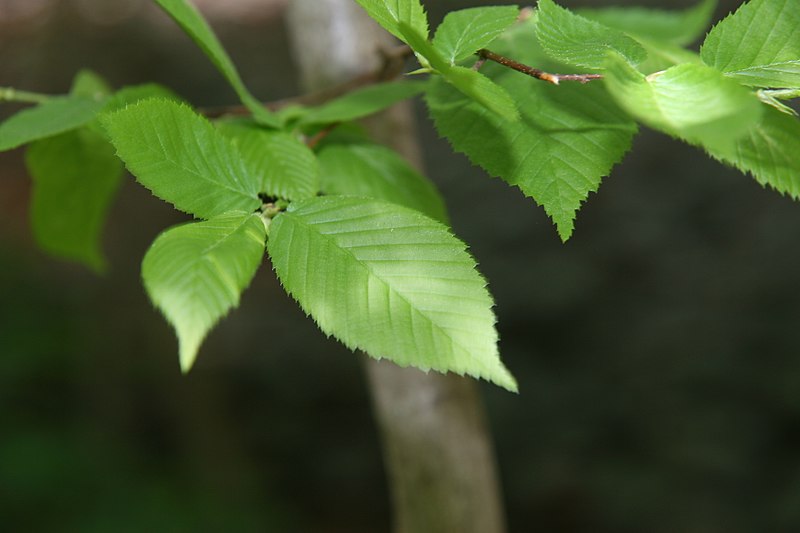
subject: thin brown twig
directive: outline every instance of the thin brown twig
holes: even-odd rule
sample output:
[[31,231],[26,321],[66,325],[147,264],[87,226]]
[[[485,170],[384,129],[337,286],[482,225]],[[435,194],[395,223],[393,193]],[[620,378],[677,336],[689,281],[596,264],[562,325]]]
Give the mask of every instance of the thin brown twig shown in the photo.
[[[379,50],[383,60],[381,65],[378,69],[358,76],[348,81],[330,88],[295,97],[283,99],[264,104],[269,110],[276,111],[292,105],[300,105],[309,106],[320,105],[365,86],[390,81],[402,75],[406,59],[414,53],[408,45],[401,45],[390,49],[383,49]],[[247,108],[241,105],[204,108],[199,111],[208,118],[216,118],[222,116],[240,116],[249,114]]]
[[486,49],[476,51],[476,55],[485,60],[489,60],[497,63],[501,65],[535,78],[541,80],[557,85],[562,81],[576,81],[584,84],[594,80],[601,79],[604,77],[599,74],[553,74],[521,63]]

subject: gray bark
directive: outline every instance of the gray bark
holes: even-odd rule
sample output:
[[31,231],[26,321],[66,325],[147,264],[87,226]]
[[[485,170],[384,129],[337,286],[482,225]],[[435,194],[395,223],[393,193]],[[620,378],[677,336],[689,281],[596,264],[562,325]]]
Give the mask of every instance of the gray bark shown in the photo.
[[[394,531],[398,533],[500,533],[505,529],[492,446],[477,385],[471,379],[401,368],[389,362],[378,362],[365,357],[366,373],[373,400],[375,415],[381,432],[394,510]],[[288,22],[295,56],[306,90],[319,90],[381,67],[382,59],[379,50],[398,44],[364,13],[354,0],[293,0],[289,3]],[[368,126],[376,139],[395,148],[414,164],[420,166],[419,148],[414,131],[413,116],[409,105],[400,105],[368,122]]]

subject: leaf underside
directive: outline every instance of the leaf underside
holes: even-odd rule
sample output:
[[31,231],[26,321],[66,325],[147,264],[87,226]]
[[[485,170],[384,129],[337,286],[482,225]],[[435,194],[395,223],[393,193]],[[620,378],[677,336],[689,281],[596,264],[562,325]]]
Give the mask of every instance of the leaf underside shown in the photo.
[[743,135],[755,125],[761,116],[762,106],[758,99],[747,89],[714,69],[701,64],[688,63],[673,67],[656,76],[646,78],[620,58],[610,57],[605,82],[617,103],[644,124],[693,144],[701,145],[710,149],[732,147],[737,139]]
[[312,199],[294,204],[272,221],[268,249],[275,270],[284,287],[315,320],[323,332],[334,336],[350,348],[363,350],[375,358],[387,358],[399,365],[482,377],[510,390],[516,390],[516,382],[499,360],[491,298],[473,260],[459,241],[440,223],[404,207],[370,199],[332,196]]
[[150,298],[175,328],[178,337],[181,369],[188,371],[194,362],[201,343],[212,327],[231,309],[238,305],[241,293],[249,284],[262,260],[266,235],[265,226],[258,215],[239,212],[231,212],[208,221],[185,224],[166,230],[154,242],[146,254],[142,266],[143,281]]

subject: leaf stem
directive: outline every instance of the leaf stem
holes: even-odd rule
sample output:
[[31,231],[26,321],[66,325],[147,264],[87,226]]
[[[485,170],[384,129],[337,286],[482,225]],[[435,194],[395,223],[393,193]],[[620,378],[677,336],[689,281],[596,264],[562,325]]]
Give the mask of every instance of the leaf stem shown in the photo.
[[18,90],[11,87],[0,87],[0,102],[14,102],[40,104],[47,101],[52,98],[52,96],[39,93]]
[[792,100],[790,99],[800,98],[800,89],[764,89],[760,91],[766,95],[773,98],[783,100]]
[[526,65],[486,49],[482,49],[475,52],[481,59],[493,61],[501,65],[532,77],[552,84],[557,85],[562,81],[576,81],[584,84],[594,80],[604,78],[599,74],[559,74],[549,73],[537,68]]

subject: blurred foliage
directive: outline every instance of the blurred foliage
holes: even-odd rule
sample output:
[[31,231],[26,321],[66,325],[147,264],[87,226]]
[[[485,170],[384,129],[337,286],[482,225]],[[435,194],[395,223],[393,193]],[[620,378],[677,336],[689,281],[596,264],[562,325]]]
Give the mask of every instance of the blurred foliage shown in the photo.
[[[457,155],[424,123],[421,132],[428,172],[447,198],[455,230],[471,247],[496,296],[503,358],[520,381],[520,396],[485,387],[513,531],[626,533],[794,531],[800,528],[800,298],[800,206],[711,161],[694,149],[648,131],[638,138],[630,156],[587,202],[570,243],[560,244],[542,210],[498,180],[490,180]],[[29,190],[19,153],[0,159],[0,515],[9,531],[387,531],[389,510],[379,446],[357,357],[325,338],[281,292],[268,268],[258,275],[238,310],[209,337],[191,374],[180,376],[173,333],[146,299],[139,277],[140,260],[156,233],[182,218],[128,179],[114,208],[105,239],[112,271],[104,278],[47,257],[35,248],[25,219]],[[37,90],[64,91],[76,69],[87,65],[109,76],[116,85],[153,81],[166,84],[200,105],[234,101],[224,82],[174,27],[139,18],[111,28],[90,26],[65,9],[37,28],[2,35],[0,82]],[[215,25],[244,77],[260,98],[281,98],[296,90],[282,26],[276,21],[266,27]],[[429,2],[434,22],[447,10],[478,2]],[[727,2],[718,16],[739,3]]]

